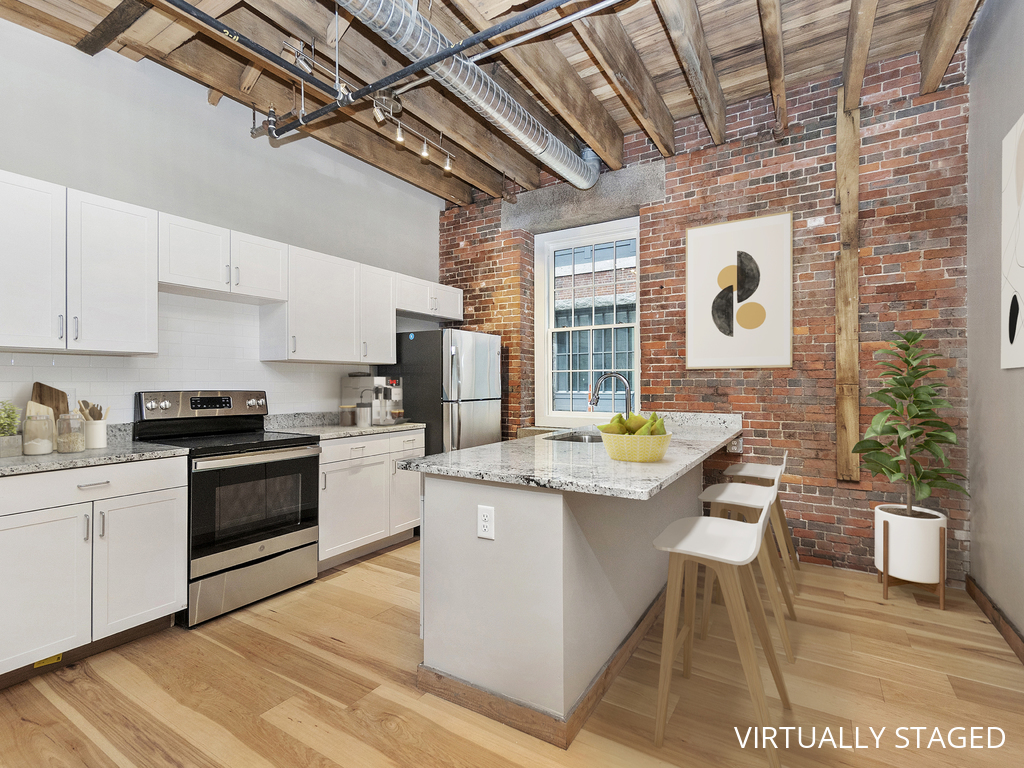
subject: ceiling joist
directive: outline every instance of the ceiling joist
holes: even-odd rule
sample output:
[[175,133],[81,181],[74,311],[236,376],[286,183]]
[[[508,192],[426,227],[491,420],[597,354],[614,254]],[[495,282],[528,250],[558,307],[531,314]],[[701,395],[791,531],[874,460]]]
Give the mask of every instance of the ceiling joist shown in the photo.
[[878,0],[852,0],[843,66],[844,112],[860,108],[861,93],[875,19]]
[[780,138],[788,124],[786,97],[785,74],[782,29],[781,0],[758,0],[758,6],[769,82],[774,106],[776,121],[773,131],[776,139]]
[[149,6],[134,0],[123,0],[98,24],[76,44],[76,48],[90,56],[94,56],[109,45],[149,10]]
[[725,142],[726,104],[724,94],[712,60],[695,0],[657,0],[657,4],[685,74],[696,103],[714,143],[721,144]]
[[920,50],[921,71],[921,84],[920,93],[924,95],[936,91],[974,13],[981,0],[937,0]]

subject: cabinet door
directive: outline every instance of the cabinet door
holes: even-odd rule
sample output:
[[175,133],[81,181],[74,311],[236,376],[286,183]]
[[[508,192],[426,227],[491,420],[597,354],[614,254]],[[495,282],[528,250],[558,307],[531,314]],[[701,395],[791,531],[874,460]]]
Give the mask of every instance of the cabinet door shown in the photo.
[[360,315],[361,345],[359,362],[371,364],[392,364],[396,362],[396,322],[394,290],[395,273],[366,265],[360,265]]
[[187,607],[187,488],[173,488],[94,502],[93,628],[93,641],[175,612]]
[[0,276],[0,346],[17,348],[64,349],[66,345],[65,298],[66,264],[66,188],[56,185],[0,171]]
[[443,319],[461,321],[463,317],[463,289],[437,284],[432,287],[434,295],[434,314]]
[[359,264],[335,257],[291,246],[289,250],[288,323],[288,359],[293,360],[332,362],[358,362],[362,356],[359,341]]
[[424,449],[421,447],[390,454],[391,464],[390,533],[395,534],[412,528],[420,524],[421,512],[421,487],[422,477],[421,473],[397,468],[397,462],[409,458],[424,456]]
[[288,297],[288,277],[287,256],[288,246],[282,243],[233,231],[231,237],[232,293],[275,300],[285,301]]
[[395,274],[396,310],[420,314],[432,314],[432,298],[430,292],[430,282],[402,274]]
[[0,632],[0,674],[86,644],[91,640],[91,503],[78,504],[0,517],[0,610],[4,627]]
[[390,469],[390,453],[377,456],[331,463],[322,465],[319,517],[319,559],[324,560],[386,537],[389,533],[389,500],[391,480]]
[[163,284],[198,288],[225,293],[231,290],[231,275],[230,230],[160,212],[159,217],[159,282]]
[[67,266],[69,331],[67,348],[78,351],[126,353],[156,353],[158,349],[158,219],[156,211],[68,189],[68,235]]

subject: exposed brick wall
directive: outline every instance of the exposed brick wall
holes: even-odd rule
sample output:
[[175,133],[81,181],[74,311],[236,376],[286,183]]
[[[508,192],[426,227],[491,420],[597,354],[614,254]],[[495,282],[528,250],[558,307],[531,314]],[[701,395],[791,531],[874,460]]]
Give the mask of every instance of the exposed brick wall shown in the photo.
[[[835,325],[834,262],[838,249],[839,213],[834,201],[837,76],[788,91],[790,126],[780,143],[771,137],[772,104],[768,96],[729,106],[726,144],[714,147],[699,117],[676,122],[676,156],[666,160],[666,201],[641,209],[641,383],[644,408],[738,412],[744,415],[746,453],[776,459],[789,448],[789,463],[782,495],[803,559],[865,570],[873,566],[872,501],[900,501],[900,492],[864,473],[859,484],[835,479]],[[867,394],[880,386],[874,353],[898,330],[922,329],[943,357],[941,374],[953,409],[944,415],[956,426],[961,444],[951,452],[953,466],[966,472],[966,186],[968,89],[964,82],[964,51],[955,56],[939,93],[918,97],[919,67],[916,53],[869,66],[862,95],[860,310],[862,430],[877,409]],[[685,369],[685,243],[686,228],[785,210],[794,216],[794,361],[791,369],[708,371]],[[510,356],[508,436],[532,419],[532,332],[532,270],[526,277],[526,262],[532,258],[532,238],[524,232],[500,232],[500,203],[489,201],[447,211],[442,215],[441,279],[466,289],[467,326],[507,331]],[[941,506],[950,516],[949,575],[962,581],[969,553],[968,501],[942,491],[924,506]],[[659,153],[641,132],[626,138],[627,165],[659,159]],[[709,479],[714,479],[729,460],[722,455],[707,463]],[[517,369],[512,360],[515,343],[523,357]]]

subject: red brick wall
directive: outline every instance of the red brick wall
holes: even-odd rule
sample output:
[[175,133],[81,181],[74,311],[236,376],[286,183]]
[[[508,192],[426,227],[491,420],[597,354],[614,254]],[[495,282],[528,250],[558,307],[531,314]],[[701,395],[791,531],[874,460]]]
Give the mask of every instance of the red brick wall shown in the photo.
[[[676,122],[677,155],[666,160],[666,200],[641,210],[641,388],[645,409],[739,412],[744,416],[746,453],[765,458],[790,450],[783,498],[803,559],[865,570],[873,565],[872,501],[899,501],[899,491],[864,474],[858,484],[835,479],[835,336],[834,260],[838,250],[839,213],[834,201],[836,100],[838,76],[788,91],[790,126],[781,143],[771,138],[771,101],[766,96],[729,107],[726,144],[714,147],[699,117]],[[951,452],[954,466],[966,472],[966,188],[968,88],[964,83],[965,58],[958,52],[938,93],[919,97],[919,68],[916,54],[869,66],[863,91],[862,126],[860,287],[862,428],[875,412],[874,401],[862,396],[878,387],[880,368],[872,356],[896,330],[923,329],[944,358],[941,372],[953,409],[945,415],[956,427],[962,444]],[[689,371],[685,367],[685,229],[785,209],[794,216],[794,365],[784,370]],[[489,201],[444,212],[441,222],[441,280],[465,288],[468,326],[502,331],[510,350],[507,435],[532,419],[532,280],[532,236],[522,232],[500,232],[500,202]],[[951,579],[963,580],[969,548],[968,500],[942,492],[936,503],[951,515],[949,569]],[[661,156],[640,132],[626,138],[626,163],[648,162]],[[707,463],[709,480],[729,461],[724,456]],[[814,217],[824,217],[824,224],[809,225]]]

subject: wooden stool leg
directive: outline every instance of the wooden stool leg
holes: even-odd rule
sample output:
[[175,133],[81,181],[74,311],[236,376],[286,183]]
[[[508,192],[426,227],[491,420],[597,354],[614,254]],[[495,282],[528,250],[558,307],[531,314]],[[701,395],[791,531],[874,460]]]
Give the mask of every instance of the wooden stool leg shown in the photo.
[[797,595],[799,590],[795,574],[794,565],[796,558],[790,531],[777,496],[770,512],[770,520],[782,557],[782,563],[785,567],[792,593]]
[[[754,708],[756,724],[762,729],[770,726],[768,709],[750,629],[750,624],[739,581],[738,569],[730,567],[720,569],[719,577],[740,659]],[[766,754],[771,768],[781,768],[778,753],[774,748],[766,748]]]
[[740,581],[746,600],[747,606],[778,691],[781,702],[786,709],[791,709],[788,695],[781,670],[768,628],[766,618],[758,589],[754,580],[752,566],[748,565],[740,567]]
[[683,584],[684,558],[680,555],[670,553],[662,645],[661,654],[654,745],[660,748],[663,743],[668,711],[668,704],[674,659],[675,642],[680,610],[680,603]]
[[[788,525],[786,517],[780,501],[777,497],[772,508],[777,520],[780,523],[785,533],[784,539],[786,548],[789,553],[790,563],[798,571],[800,567],[799,558],[796,552],[791,530]],[[794,580],[794,592],[798,591]]]
[[776,580],[782,592],[790,618],[795,621],[797,620],[793,599],[789,583],[787,581],[783,571],[783,560],[773,538],[772,532],[766,529],[764,546],[768,551],[768,558],[772,568]]
[[757,559],[767,590],[769,599],[776,621],[787,660],[791,663],[796,662],[792,650],[778,591],[770,563],[770,556],[767,549],[771,545],[763,541],[758,553]]
[[705,576],[703,598],[702,623],[701,628],[700,639],[703,640],[707,639],[710,623],[712,606],[716,581],[716,576],[715,571],[711,568],[705,565]]
[[689,679],[691,673],[692,663],[692,652],[693,630],[695,620],[697,575],[698,563],[693,560],[686,560],[684,574],[684,627],[688,628],[684,643],[683,676]]

